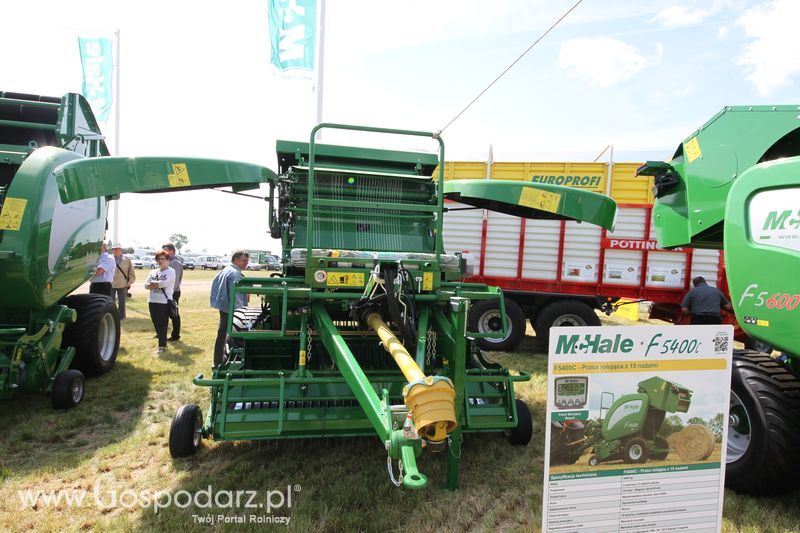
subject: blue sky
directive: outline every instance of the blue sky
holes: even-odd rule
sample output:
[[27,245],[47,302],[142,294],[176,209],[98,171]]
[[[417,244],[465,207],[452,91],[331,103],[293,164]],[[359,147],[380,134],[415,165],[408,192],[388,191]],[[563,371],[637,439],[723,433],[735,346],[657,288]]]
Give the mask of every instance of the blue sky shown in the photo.
[[[680,141],[726,104],[800,104],[800,34],[794,26],[800,18],[800,1],[614,1],[587,0],[443,134],[450,159],[486,160],[489,145],[493,143],[495,160],[587,160],[613,142],[616,161],[669,156]],[[21,4],[4,7],[5,19],[16,21],[0,34],[0,43],[7,52],[0,78],[0,89],[52,95],[81,90],[76,37],[87,29],[121,32],[121,151],[123,155],[169,154],[247,160],[275,168],[274,143],[277,138],[305,139],[314,121],[315,95],[311,81],[286,80],[270,69],[265,1],[243,0],[236,2],[40,2],[35,13]],[[439,130],[574,1],[407,1],[327,0],[324,120],[424,130]],[[125,195],[121,201],[120,235],[125,244],[159,244],[175,231],[188,234],[191,249],[225,253],[236,247],[271,247],[262,203],[207,191],[173,195]],[[327,142],[354,140],[331,135]],[[401,138],[392,147],[411,146]]]

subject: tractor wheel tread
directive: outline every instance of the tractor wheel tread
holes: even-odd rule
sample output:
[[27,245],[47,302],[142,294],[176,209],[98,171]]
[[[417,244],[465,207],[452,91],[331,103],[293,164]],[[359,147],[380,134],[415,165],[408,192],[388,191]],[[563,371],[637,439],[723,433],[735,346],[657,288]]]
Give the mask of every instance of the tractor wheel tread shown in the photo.
[[586,326],[600,326],[601,323],[593,308],[584,302],[572,299],[560,299],[551,302],[543,307],[536,315],[534,329],[539,340],[546,345],[549,343],[549,333],[550,329],[558,318],[567,315],[574,315],[580,318],[584,322]]
[[762,496],[786,493],[800,486],[800,463],[794,460],[794,455],[800,447],[800,381],[784,366],[767,355],[759,352],[735,350],[733,369],[732,388],[745,404],[751,427],[763,429],[760,433],[752,433],[749,449],[737,462],[727,464],[726,486],[738,492]]
[[[71,367],[80,370],[87,376],[97,376],[107,372],[115,365],[120,343],[120,325],[118,312],[113,299],[107,296],[99,294],[79,294],[68,296],[62,299],[59,303],[77,311],[77,318],[75,322],[66,326],[64,330],[62,345],[74,347],[76,352]],[[107,313],[112,313],[115,331],[115,341],[112,355],[106,359],[101,356],[98,340],[100,322]]]

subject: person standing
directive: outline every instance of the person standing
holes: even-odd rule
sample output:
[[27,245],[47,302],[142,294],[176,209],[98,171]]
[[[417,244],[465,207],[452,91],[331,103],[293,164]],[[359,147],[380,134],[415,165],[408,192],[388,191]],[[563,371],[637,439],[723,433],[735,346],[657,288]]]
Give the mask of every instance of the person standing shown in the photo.
[[104,241],[102,244],[100,257],[98,261],[96,270],[90,281],[90,288],[89,292],[92,294],[103,294],[110,297],[112,296],[112,283],[115,271],[115,263],[114,259],[107,251],[107,245]]
[[[230,300],[235,282],[243,278],[243,272],[249,261],[249,255],[247,251],[235,251],[232,256],[230,264],[217,274],[212,282],[210,298],[210,307],[219,310],[219,320],[217,336],[214,349],[213,364],[215,368],[222,364],[224,345],[226,340],[231,301]],[[247,305],[247,294],[236,294],[235,308]]]
[[721,309],[732,311],[731,305],[720,289],[708,285],[706,281],[701,275],[693,279],[694,288],[687,293],[684,298],[681,305],[681,309],[684,314],[691,316],[691,325],[710,324],[722,324]]
[[[167,243],[162,246],[162,250],[166,252],[169,260],[169,267],[173,269],[175,273],[175,280],[172,299],[178,304],[180,299],[181,292],[180,288],[183,274],[183,259],[176,255],[176,249],[173,243]],[[171,319],[172,325],[172,333],[167,341],[176,341],[180,340],[181,324],[181,318],[179,314],[176,317]]]
[[152,270],[146,279],[145,288],[149,290],[148,302],[150,314],[158,340],[158,346],[154,352],[156,355],[167,351],[167,333],[169,318],[169,301],[172,297],[175,275],[174,270],[169,267],[167,253],[163,251],[158,251],[155,256],[158,267]]
[[136,280],[135,271],[132,261],[128,257],[123,254],[122,248],[120,243],[114,243],[112,246],[112,251],[116,269],[115,267],[114,277],[112,283],[112,298],[116,299],[120,320],[124,320],[126,316],[126,300],[129,289]]

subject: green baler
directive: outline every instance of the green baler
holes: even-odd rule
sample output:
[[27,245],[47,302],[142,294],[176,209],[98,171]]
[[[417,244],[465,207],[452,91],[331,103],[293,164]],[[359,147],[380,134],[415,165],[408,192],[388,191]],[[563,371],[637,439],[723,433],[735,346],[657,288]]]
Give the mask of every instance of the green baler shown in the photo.
[[737,320],[746,333],[781,352],[778,357],[752,351],[735,351],[731,388],[731,411],[728,430],[726,485],[738,491],[757,494],[774,494],[800,487],[800,462],[793,460],[800,446],[800,285],[797,276],[800,269],[800,105],[726,107],[682,142],[669,162],[648,162],[638,173],[655,177],[654,223],[660,247],[723,248],[729,289]]
[[109,157],[103,137],[86,100],[75,93],[59,98],[0,91],[0,305],[0,399],[8,398],[16,392],[43,392],[50,395],[55,408],[69,408],[80,402],[84,393],[84,374],[101,374],[114,367],[120,340],[119,316],[111,297],[93,294],[71,294],[95,273],[105,232],[108,200],[123,192],[163,191],[229,185],[239,189],[258,187],[269,171],[252,165],[193,159],[146,158],[134,159]]
[[[587,220],[612,228],[615,211],[613,200],[585,191],[528,183],[513,183],[499,189],[495,182],[443,182],[444,143],[434,133],[322,124],[313,129],[309,143],[278,141],[279,174],[269,176],[270,230],[283,246],[283,273],[269,277],[247,276],[235,285],[234,294],[249,294],[249,305],[237,309],[232,295],[226,361],[207,377],[196,375],[193,384],[209,388],[211,399],[205,419],[198,405],[183,405],[174,416],[168,442],[173,458],[193,455],[205,437],[223,441],[362,436],[376,436],[386,451],[392,481],[409,488],[424,488],[428,479],[416,469],[416,458],[423,450],[448,452],[447,487],[457,487],[462,433],[507,432],[513,444],[527,444],[533,432],[527,404],[515,398],[514,383],[530,379],[527,373],[514,374],[486,359],[473,341],[480,333],[467,331],[467,314],[473,300],[503,298],[498,288],[461,281],[462,258],[443,253],[442,218],[446,194],[466,204],[483,205],[525,216]],[[315,135],[322,127],[433,138],[438,142],[439,154],[316,144]],[[393,461],[399,461],[402,482],[393,476]]]

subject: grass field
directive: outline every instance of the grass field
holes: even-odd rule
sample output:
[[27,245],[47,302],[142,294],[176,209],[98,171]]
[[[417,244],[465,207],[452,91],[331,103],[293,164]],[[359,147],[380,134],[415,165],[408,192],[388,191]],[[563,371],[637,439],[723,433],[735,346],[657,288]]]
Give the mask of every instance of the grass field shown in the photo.
[[[106,376],[88,381],[83,404],[69,412],[54,412],[44,396],[21,396],[0,404],[0,530],[207,531],[209,527],[195,522],[192,515],[219,514],[228,511],[172,507],[158,511],[132,503],[131,494],[201,490],[211,485],[215,491],[256,490],[261,494],[293,487],[292,507],[274,513],[291,517],[290,529],[301,531],[393,530],[398,531],[465,531],[508,530],[535,531],[539,529],[543,468],[546,357],[535,337],[528,336],[517,354],[492,354],[502,365],[533,373],[533,381],[519,385],[517,393],[532,407],[535,437],[527,448],[511,447],[501,435],[466,438],[462,457],[461,490],[452,493],[439,488],[445,479],[445,455],[424,454],[418,467],[432,479],[429,489],[416,492],[394,488],[388,480],[385,451],[373,438],[263,443],[209,443],[192,459],[173,461],[169,455],[166,441],[172,416],[180,404],[194,402],[206,410],[206,391],[191,386],[191,376],[209,371],[217,317],[208,307],[208,284],[214,272],[187,272],[181,303],[184,342],[171,345],[167,355],[156,358],[151,353],[155,345],[143,289],[136,287],[123,328],[122,346],[116,368]],[[800,529],[800,492],[778,498],[762,499],[740,496],[727,491],[724,510],[724,531],[795,531]],[[19,497],[20,491],[57,491],[61,489],[88,492],[81,505],[51,504],[24,505]],[[220,530],[262,529],[264,525],[215,525]],[[127,495],[116,506],[109,505],[113,490]],[[95,490],[102,500],[95,502]]]

